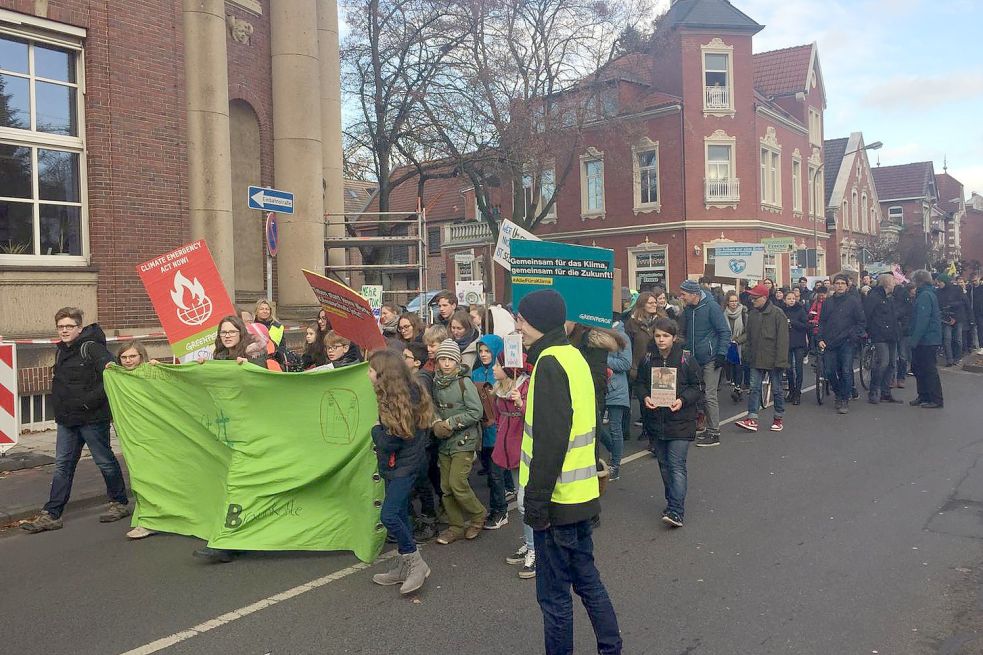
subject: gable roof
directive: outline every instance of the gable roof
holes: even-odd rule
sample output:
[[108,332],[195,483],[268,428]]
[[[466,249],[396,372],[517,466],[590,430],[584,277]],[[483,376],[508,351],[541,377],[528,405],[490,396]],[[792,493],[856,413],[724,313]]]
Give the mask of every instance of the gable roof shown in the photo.
[[831,203],[832,194],[838,178],[844,155],[847,151],[848,138],[838,138],[840,139],[825,140],[823,150],[824,171],[825,201],[825,206],[829,207]]
[[952,212],[956,212],[960,210],[961,206],[960,200],[963,199],[964,189],[964,185],[946,172],[942,172],[944,173],[935,175],[936,185],[940,206],[947,211]]
[[909,198],[928,198],[932,196],[931,188],[934,184],[934,167],[931,161],[892,166],[876,167],[871,169],[877,192],[881,202]]
[[346,214],[355,214],[363,212],[378,189],[378,184],[375,182],[371,182],[355,180],[344,180],[344,210]]
[[685,28],[710,29],[756,33],[765,28],[737,9],[726,0],[676,0],[665,15],[662,23],[673,29],[681,27]]
[[813,58],[814,44],[809,44],[754,54],[753,59],[754,87],[766,96],[771,97],[787,95],[808,91],[809,76]]

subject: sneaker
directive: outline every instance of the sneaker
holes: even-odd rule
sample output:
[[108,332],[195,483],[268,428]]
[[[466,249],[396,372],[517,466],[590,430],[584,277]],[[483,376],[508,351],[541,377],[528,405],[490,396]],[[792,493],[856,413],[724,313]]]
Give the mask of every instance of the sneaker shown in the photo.
[[117,521],[131,515],[131,511],[128,506],[117,502],[110,502],[106,511],[99,516],[99,521],[105,523]]
[[896,383],[896,387],[901,389],[905,388],[905,384],[904,380],[898,380]]
[[517,501],[517,492],[513,491],[507,491],[505,495],[505,499],[506,503],[511,503]]
[[840,405],[837,409],[837,412],[842,415],[849,414],[849,402],[846,400],[841,401]]
[[133,540],[146,538],[152,535],[156,534],[156,532],[148,529],[141,526],[137,526],[132,529],[126,533],[126,537]]
[[54,518],[46,511],[42,511],[39,515],[32,520],[21,523],[20,528],[31,534],[56,530],[63,528],[63,522],[61,518]]
[[633,422],[633,426],[635,427],[639,427],[639,428],[643,426],[643,424],[641,420],[637,420]]
[[880,397],[876,395],[868,395],[868,403],[873,404],[879,404],[880,402]]
[[886,395],[880,397],[880,402],[894,404],[899,404],[903,402],[899,399],[895,398],[891,395]]
[[[720,445],[720,434],[716,432],[704,432],[703,434],[696,437],[695,444],[698,447],[712,447]],[[655,452],[653,450],[653,456],[655,456]]]
[[462,535],[456,531],[449,528],[450,529],[445,530],[439,534],[436,540],[437,543],[443,545],[448,545],[458,540]]
[[467,540],[473,540],[478,537],[482,530],[484,526],[485,522],[483,521],[478,525],[470,524],[465,528],[464,537]]
[[676,513],[671,511],[668,511],[663,514],[662,519],[663,522],[674,528],[679,528],[683,527],[683,518]]
[[941,408],[944,406],[938,403],[932,402],[924,402],[920,404],[921,408],[933,409],[937,408]]
[[606,409],[605,411],[602,420],[602,424],[606,425],[610,423],[609,416],[609,415]]
[[738,421],[736,423],[737,426],[751,432],[756,432],[758,429],[758,423],[757,419],[748,417]]
[[919,406],[923,403],[922,399],[921,399],[917,397],[916,398],[912,400],[907,403],[911,406],[915,407]]
[[851,393],[851,399],[854,400],[858,400],[860,396],[859,395],[859,391],[855,388],[854,388]]
[[697,417],[697,422],[696,429],[697,433],[705,432],[706,428],[706,415],[702,412],[698,412]]
[[609,470],[608,481],[615,481],[620,479],[620,466],[610,465],[608,469]]
[[834,403],[834,408],[835,410],[839,410],[842,406],[842,402],[838,399],[836,399]]
[[437,528],[435,522],[431,521],[419,521],[414,532],[414,541],[418,544],[422,544],[434,539],[437,535]]
[[506,563],[512,565],[523,563],[527,552],[529,552],[529,548],[526,544],[522,544],[515,552],[506,558]]
[[771,426],[770,429],[772,431],[778,432],[783,430],[783,417],[775,417]]
[[520,579],[528,579],[535,578],[536,574],[535,554],[535,550],[527,550],[524,557],[523,565],[520,569],[517,574]]
[[507,513],[502,513],[494,512],[488,516],[482,527],[485,530],[496,530],[509,523]]
[[205,546],[194,551],[193,556],[199,558],[205,559],[217,563],[227,563],[231,562],[233,558],[233,554],[231,551],[222,549],[216,549]]

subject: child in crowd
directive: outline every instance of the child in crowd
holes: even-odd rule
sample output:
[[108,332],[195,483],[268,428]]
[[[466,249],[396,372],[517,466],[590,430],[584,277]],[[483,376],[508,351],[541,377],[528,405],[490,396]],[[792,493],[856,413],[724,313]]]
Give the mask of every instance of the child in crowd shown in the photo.
[[381,522],[395,538],[398,545],[398,554],[390,571],[373,575],[373,582],[382,585],[401,584],[400,594],[415,593],[423,584],[432,571],[423,560],[415,543],[408,513],[409,499],[425,457],[427,430],[433,418],[433,406],[426,392],[403,363],[399,354],[389,350],[381,350],[373,354],[369,360],[368,375],[373,385],[378,402],[379,418],[371,433],[377,456],[379,471],[385,482],[385,497],[381,510]]
[[[498,355],[493,369],[495,381],[493,389],[497,434],[492,456],[493,463],[508,472],[509,477],[517,484],[524,422],[525,407],[532,367],[528,362],[524,353],[522,357],[522,368],[504,368],[504,353]],[[513,554],[506,558],[508,564],[523,564],[518,573],[518,578],[529,579],[536,576],[534,538],[532,528],[523,522],[524,543]],[[519,485],[517,497],[518,509],[524,516],[524,489]]]
[[326,355],[328,361],[327,366],[330,368],[339,368],[359,363],[363,361],[361,353],[357,345],[332,330],[325,335],[324,340]]
[[436,373],[436,354],[439,347],[442,342],[449,338],[449,332],[445,326],[439,324],[435,324],[427,327],[423,335],[423,342],[427,348],[429,357],[428,361],[424,365],[423,370],[433,373]]
[[[685,496],[687,487],[687,470],[686,463],[689,446],[696,436],[697,404],[702,396],[702,372],[694,357],[684,356],[682,343],[676,343],[677,325],[672,319],[658,318],[653,325],[653,339],[646,356],[639,367],[635,390],[638,397],[643,399],[645,409],[642,416],[646,431],[653,439],[653,450],[658,460],[665,491],[667,506],[661,519],[670,526],[677,528],[683,526]],[[651,396],[652,369],[663,367],[676,368],[676,400],[668,407],[657,407]]]
[[[440,475],[438,464],[438,444],[428,429],[427,434],[426,457],[418,472],[413,494],[420,502],[420,512],[415,517],[416,523],[414,537],[417,543],[423,543],[437,537],[437,508],[441,498]],[[416,380],[427,392],[432,400],[434,390],[433,374],[422,369],[429,358],[426,346],[419,342],[409,342],[403,350],[404,361]]]
[[318,333],[319,325],[316,321],[307,326],[305,334],[305,348],[302,357],[302,366],[304,370],[326,365],[327,361],[326,347],[324,343],[323,336],[319,337]]
[[494,401],[492,388],[495,382],[494,367],[496,359],[504,348],[503,338],[493,334],[484,336],[479,339],[477,349],[478,353],[471,377],[478,391],[483,407],[481,463],[486,474],[490,493],[489,500],[490,512],[483,529],[494,530],[508,524],[508,503],[506,499],[506,487],[503,470],[492,461],[491,456],[496,440],[496,427],[494,411]]
[[437,543],[445,545],[462,538],[470,540],[476,538],[482,530],[486,517],[485,509],[475,495],[468,478],[472,469],[481,438],[480,421],[484,411],[477,390],[462,365],[460,348],[453,339],[445,339],[436,351],[437,368],[434,395],[437,417],[433,424],[433,434],[439,441],[438,461],[440,470],[443,507],[450,526],[438,536]]

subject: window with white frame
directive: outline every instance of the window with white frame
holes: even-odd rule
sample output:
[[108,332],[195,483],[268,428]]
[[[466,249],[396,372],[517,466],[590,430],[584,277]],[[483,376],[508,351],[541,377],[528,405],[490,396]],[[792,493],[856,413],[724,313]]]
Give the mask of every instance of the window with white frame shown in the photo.
[[862,231],[867,233],[871,232],[869,218],[870,214],[868,197],[865,191],[862,195],[861,205],[862,207]]
[[849,228],[849,202],[845,197],[842,203],[841,215],[841,219],[840,226],[845,229]]
[[808,209],[810,216],[816,216],[816,206],[817,205],[815,192],[815,179],[817,176],[817,167],[811,164],[808,167],[809,182],[808,193]]
[[733,55],[733,47],[726,44],[719,38],[714,38],[707,44],[701,46],[704,83],[704,112],[711,114],[734,114],[733,91],[733,73],[732,69]]
[[904,210],[902,206],[891,206],[888,211],[888,216],[889,220],[893,225],[904,226]]
[[801,170],[802,166],[801,159],[793,158],[792,165],[792,196],[793,212],[802,212],[802,189]]
[[53,428],[55,424],[54,419],[54,407],[51,394],[45,394],[19,395],[20,405],[20,429],[38,431]]
[[85,202],[85,155],[82,134],[81,42],[45,39],[0,31],[0,263],[82,263],[87,252],[87,232]]
[[722,130],[716,130],[713,134],[705,138],[705,201],[707,205],[720,204],[735,206],[740,196],[739,180],[736,175],[736,138],[728,135]]
[[[527,218],[532,218],[539,215],[544,205],[552,199],[555,192],[555,170],[551,167],[542,170],[539,176],[538,197],[535,193],[535,179],[533,175],[528,173],[523,175],[523,186],[526,209],[527,213],[532,215]],[[556,203],[551,206],[545,218],[556,217]]]
[[761,181],[761,202],[766,205],[781,207],[780,154],[768,147],[762,147],[760,153]]
[[852,192],[851,201],[851,229],[855,231],[859,230],[859,220],[858,216],[859,204],[859,197],[855,188]]
[[593,147],[588,147],[587,152],[580,156],[581,164],[581,205],[583,217],[603,217],[605,208],[604,189],[604,164],[603,157],[604,153]]
[[653,209],[658,210],[660,206],[659,151],[659,144],[646,138],[633,146],[633,204],[636,215],[639,211]]
[[822,133],[822,120],[821,113],[816,109],[812,107],[808,107],[808,123],[810,143],[816,146],[822,146],[823,142]]

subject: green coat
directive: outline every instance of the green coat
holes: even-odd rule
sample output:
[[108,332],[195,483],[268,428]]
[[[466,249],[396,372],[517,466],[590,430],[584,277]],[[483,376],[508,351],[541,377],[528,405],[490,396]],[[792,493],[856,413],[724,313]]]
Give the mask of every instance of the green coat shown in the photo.
[[746,363],[752,368],[768,370],[789,368],[789,331],[788,320],[784,312],[770,300],[763,310],[753,308],[748,311],[746,334]]
[[480,446],[482,430],[480,424],[483,414],[483,406],[475,386],[471,379],[467,368],[460,368],[456,376],[444,381],[441,376],[436,376],[434,384],[434,400],[438,416],[442,419],[447,419],[451,426],[455,431],[449,438],[441,439],[434,435],[439,444],[439,453],[448,455],[458,452],[474,452]]

